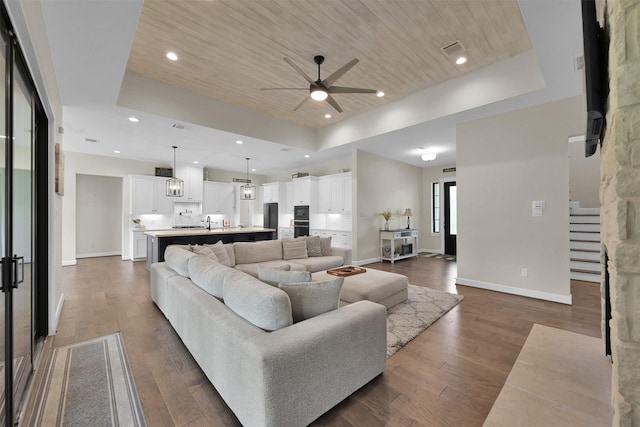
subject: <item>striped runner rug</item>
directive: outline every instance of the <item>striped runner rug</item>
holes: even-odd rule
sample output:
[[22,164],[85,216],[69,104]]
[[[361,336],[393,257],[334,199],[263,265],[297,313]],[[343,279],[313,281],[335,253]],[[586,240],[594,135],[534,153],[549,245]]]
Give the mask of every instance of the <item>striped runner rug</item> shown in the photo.
[[39,388],[33,413],[29,425],[38,426],[146,426],[145,420],[139,398],[131,372],[120,332],[53,349],[46,364],[44,375]]

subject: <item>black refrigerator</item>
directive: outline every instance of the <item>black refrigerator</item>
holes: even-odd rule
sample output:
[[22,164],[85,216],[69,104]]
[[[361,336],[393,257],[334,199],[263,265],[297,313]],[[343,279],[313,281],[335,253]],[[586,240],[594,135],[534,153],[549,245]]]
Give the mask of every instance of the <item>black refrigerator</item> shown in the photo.
[[263,224],[264,228],[269,228],[273,229],[277,231],[278,229],[278,203],[265,203],[263,207]]

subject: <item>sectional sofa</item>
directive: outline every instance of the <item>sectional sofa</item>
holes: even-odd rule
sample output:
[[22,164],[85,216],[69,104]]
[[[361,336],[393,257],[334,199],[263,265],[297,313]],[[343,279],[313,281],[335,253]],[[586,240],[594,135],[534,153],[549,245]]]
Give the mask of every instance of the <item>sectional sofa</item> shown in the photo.
[[[151,268],[151,297],[164,314],[213,385],[243,425],[288,427],[307,425],[384,371],[386,363],[386,311],[384,306],[368,301],[360,301],[293,323],[292,303],[287,293],[278,287],[263,282],[252,275],[194,252],[185,247],[169,246],[165,253],[165,262],[153,264]],[[291,269],[304,265],[308,271],[323,267],[330,259],[318,260],[318,263],[297,264],[292,260],[276,259],[279,252],[272,240],[269,247],[266,242],[223,245],[234,265],[252,272],[254,268],[265,269],[260,260],[270,254],[271,259],[262,262],[281,269],[284,260]],[[259,255],[244,245],[262,245]],[[330,257],[341,257],[335,250]]]

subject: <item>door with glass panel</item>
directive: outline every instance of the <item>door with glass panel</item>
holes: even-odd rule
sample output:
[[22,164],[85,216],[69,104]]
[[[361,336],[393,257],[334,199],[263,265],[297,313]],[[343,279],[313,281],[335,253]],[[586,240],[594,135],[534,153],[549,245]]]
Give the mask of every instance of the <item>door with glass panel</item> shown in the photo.
[[445,254],[453,255],[457,255],[457,191],[456,182],[444,182],[444,250]]

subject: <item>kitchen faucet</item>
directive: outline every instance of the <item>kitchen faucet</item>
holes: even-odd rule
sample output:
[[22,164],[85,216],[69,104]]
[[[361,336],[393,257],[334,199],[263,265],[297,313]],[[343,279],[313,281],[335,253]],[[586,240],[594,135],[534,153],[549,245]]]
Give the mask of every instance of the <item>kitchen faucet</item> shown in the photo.
[[206,222],[207,224],[207,228],[210,232],[211,228],[211,223],[210,216],[207,216]]

